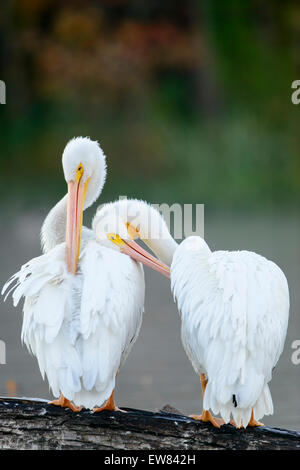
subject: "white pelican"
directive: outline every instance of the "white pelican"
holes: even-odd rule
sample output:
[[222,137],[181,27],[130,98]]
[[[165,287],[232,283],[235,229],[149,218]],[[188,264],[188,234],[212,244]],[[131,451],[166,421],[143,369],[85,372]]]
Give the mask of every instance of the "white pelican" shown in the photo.
[[[12,283],[14,306],[18,304],[21,297],[25,297],[23,312],[22,339],[32,354],[36,355],[42,376],[46,375],[53,395],[60,398],[50,403],[79,411],[82,406],[99,411],[105,409],[116,410],[114,399],[115,377],[137,337],[141,324],[144,305],[144,278],[142,266],[118,251],[108,239],[104,229],[104,223],[115,228],[116,203],[108,206],[98,212],[93,224],[96,233],[82,226],[82,211],[95,201],[102,189],[106,174],[105,156],[97,143],[85,138],[76,138],[69,142],[64,151],[62,160],[65,178],[68,185],[68,194],[50,212],[43,224],[41,238],[45,254],[29,261],[4,285],[3,294]],[[129,222],[123,218],[120,232],[126,242],[126,251],[129,255],[133,251],[127,229],[134,230],[125,223]],[[148,254],[146,264],[156,265],[159,272],[168,270]],[[143,259],[143,251],[137,246],[136,255]],[[94,408],[105,403],[102,407]]]
[[[258,420],[265,415],[273,414],[273,404],[268,384],[271,380],[272,372],[283,350],[287,330],[289,311],[289,293],[287,281],[281,269],[274,263],[255,253],[247,251],[211,251],[205,241],[199,237],[188,237],[178,247],[165,227],[159,239],[151,240],[149,234],[144,240],[159,258],[168,263],[171,258],[171,286],[180,311],[182,321],[181,336],[184,349],[201,381],[203,396],[203,411],[200,416],[192,415],[196,420],[209,421],[216,427],[229,422],[231,413],[236,427],[256,426],[261,424]],[[144,205],[143,211],[153,217],[154,210]],[[216,414],[220,413],[223,420],[213,417],[209,410]],[[142,236],[142,231],[135,235]]]
[[199,237],[189,237],[180,244],[174,255],[171,268],[171,285],[182,317],[182,344],[196,372],[200,376],[204,399],[202,416],[194,418],[212,422],[217,427],[221,422],[212,417],[209,410],[216,414],[220,413],[225,423],[229,422],[231,413],[237,427],[256,426],[264,415],[273,414],[273,405],[268,383],[271,379],[272,372],[283,350],[287,330],[289,311],[289,292],[286,277],[276,264],[253,252],[245,251],[211,251],[205,241]]

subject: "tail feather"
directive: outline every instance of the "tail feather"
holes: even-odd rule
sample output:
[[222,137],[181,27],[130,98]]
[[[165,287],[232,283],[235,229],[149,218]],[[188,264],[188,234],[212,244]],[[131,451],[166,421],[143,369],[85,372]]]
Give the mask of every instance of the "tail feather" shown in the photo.
[[102,406],[108,399],[112,393],[115,387],[115,377],[112,377],[110,381],[106,385],[105,390],[99,391],[94,388],[90,391],[82,390],[77,393],[75,393],[73,397],[73,401],[76,406],[83,406],[84,408],[91,409],[97,406]]
[[274,411],[272,398],[271,395],[270,390],[268,385],[265,385],[264,389],[256,403],[254,407],[253,408],[255,419],[259,420],[260,419],[265,415],[272,415]]
[[214,392],[214,388],[212,383],[208,381],[204,396],[203,409],[210,410],[215,414],[220,414],[225,423],[230,423],[231,415],[237,426],[247,426],[251,418],[252,411],[256,420],[260,419],[265,415],[269,415],[273,414],[273,404],[271,395],[268,384],[263,385],[258,392],[257,399],[254,398],[252,390],[248,391],[249,396],[253,397],[253,401],[239,401],[239,395],[243,398],[244,388],[241,393],[239,392],[234,393],[226,403],[221,402],[218,397]]

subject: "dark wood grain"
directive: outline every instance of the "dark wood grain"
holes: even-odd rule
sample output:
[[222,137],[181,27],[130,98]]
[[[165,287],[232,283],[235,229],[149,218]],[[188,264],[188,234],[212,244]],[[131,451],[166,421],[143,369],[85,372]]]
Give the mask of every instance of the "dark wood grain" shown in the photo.
[[218,429],[213,428],[210,424],[196,422],[168,405],[158,412],[153,412],[124,408],[128,413],[116,412],[106,412],[96,413],[86,410],[77,413],[48,404],[45,400],[36,399],[0,397],[0,449],[105,449],[109,450],[126,449],[152,450],[157,449],[171,450],[220,449],[266,449],[270,450],[281,449],[300,449],[300,432],[266,427],[252,428],[237,430],[232,425],[225,425]]

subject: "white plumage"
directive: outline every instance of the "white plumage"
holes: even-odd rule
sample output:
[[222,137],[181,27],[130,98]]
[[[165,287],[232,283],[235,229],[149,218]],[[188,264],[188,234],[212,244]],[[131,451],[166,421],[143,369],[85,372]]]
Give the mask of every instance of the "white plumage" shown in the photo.
[[181,243],[175,252],[171,267],[171,285],[182,318],[182,344],[197,374],[206,373],[208,380],[204,398],[203,408],[216,414],[220,413],[225,422],[229,422],[231,413],[237,425],[246,427],[250,420],[252,411],[256,420],[273,413],[273,404],[268,384],[271,379],[272,371],[283,349],[287,329],[289,310],[289,294],[287,281],[284,274],[277,265],[263,257],[252,252],[244,251],[220,251],[212,252],[204,240],[199,237],[190,237]]
[[[43,225],[41,236],[44,254],[28,262],[5,285],[2,292],[13,292],[14,306],[24,297],[22,339],[37,359],[43,377],[47,376],[51,390],[56,397],[61,395],[77,406],[92,408],[110,399],[115,387],[115,378],[137,337],[141,326],[144,303],[144,276],[141,264],[126,256],[123,252],[168,276],[167,264],[171,262],[171,285],[182,317],[182,344],[198,375],[205,373],[208,379],[204,397],[204,409],[219,413],[227,423],[232,415],[238,426],[247,426],[252,417],[256,420],[273,412],[273,404],[268,384],[284,345],[289,315],[289,294],[286,278],[278,266],[259,255],[247,251],[233,252],[219,251],[212,253],[205,241],[199,237],[190,237],[177,246],[158,213],[142,201],[130,201],[134,212],[140,212],[141,218],[137,225],[134,217],[124,219],[124,202],[110,204],[98,211],[93,223],[93,231],[82,226],[82,211],[96,200],[102,189],[106,174],[105,156],[97,143],[84,137],[69,141],[63,156],[64,175],[68,184],[68,197],[64,197],[49,213]],[[164,263],[160,263],[137,247],[127,234],[129,230],[144,241]],[[147,231],[149,217],[158,237],[153,237]],[[107,238],[108,231],[119,236]]]
[[[13,299],[15,307],[24,296],[22,339],[28,348],[37,358],[42,376],[46,375],[51,389],[55,397],[62,395],[77,406],[92,408],[105,402],[112,394],[115,387],[115,377],[128,354],[138,335],[141,325],[144,306],[144,275],[142,265],[115,249],[114,245],[103,239],[97,239],[94,231],[84,228],[81,237],[81,248],[76,274],[70,273],[66,261],[66,243],[61,241],[66,231],[66,221],[67,199],[63,198],[50,212],[43,226],[42,239],[46,253],[29,261],[4,286],[2,293],[13,291]],[[78,166],[88,173],[82,182],[89,180],[89,187],[95,188],[87,194],[88,201],[87,205],[92,203],[103,186],[105,166],[104,156],[98,144],[87,139],[79,138],[70,142],[64,153],[65,159],[65,167],[69,168],[69,175],[65,177],[70,179]],[[110,205],[110,212],[105,209],[108,221],[114,213],[114,205]],[[97,214],[101,216],[101,209]]]
[[[28,262],[9,282],[15,282],[16,287],[13,293],[14,307],[18,304],[21,297],[25,296],[22,332],[22,339],[33,355],[37,357],[42,377],[47,376],[50,387],[54,396],[58,397],[61,393],[76,405],[91,408],[104,403],[110,396],[115,387],[115,376],[126,358],[138,335],[141,326],[144,303],[144,278],[142,266],[123,254],[101,245],[96,240],[92,239],[86,243],[80,256],[78,272],[76,276],[67,272],[65,258],[65,243],[58,245],[49,252]],[[3,290],[9,287],[8,283]]]

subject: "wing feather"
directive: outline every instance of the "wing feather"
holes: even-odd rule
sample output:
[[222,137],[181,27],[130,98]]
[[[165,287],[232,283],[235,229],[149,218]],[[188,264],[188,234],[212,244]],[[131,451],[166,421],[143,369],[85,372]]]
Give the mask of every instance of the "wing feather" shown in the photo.
[[25,297],[23,312],[23,321],[21,337],[31,353],[37,357],[42,377],[46,374],[51,388],[56,397],[61,391],[67,398],[72,399],[73,392],[80,388],[81,365],[76,343],[78,335],[78,320],[79,316],[78,307],[78,296],[81,289],[81,277],[72,275],[67,272],[65,260],[65,244],[63,243],[43,255],[33,259],[21,267],[20,271],[13,276],[3,288],[3,293],[9,288],[15,291],[12,293],[15,307],[19,302],[21,297]]
[[[287,329],[289,306],[289,294],[286,278],[278,266],[259,255],[248,251],[233,252],[219,251],[211,253],[205,242],[197,237],[190,237],[181,244],[175,253],[171,269],[171,280],[173,292],[177,300],[182,319],[182,338],[184,347],[197,373],[206,372],[209,378],[209,383],[206,390],[204,406],[222,413],[227,421],[230,411],[239,422],[248,422],[249,408],[256,406],[257,413],[273,410],[267,383],[271,380],[272,371],[283,349]],[[238,403],[238,410],[233,406],[232,399],[234,393]]]
[[128,354],[138,335],[141,325],[144,306],[144,276],[142,266],[119,252],[102,246],[90,237],[85,243],[80,257],[79,270],[76,276],[68,273],[65,261],[65,244],[58,245],[47,253],[26,263],[4,286],[3,292],[12,291],[15,306],[24,296],[22,339],[32,354],[37,357],[42,377],[47,376],[53,394],[57,397],[61,393],[76,404],[91,408],[104,402],[110,395],[115,385],[115,377]]
[[[95,390],[97,393],[97,404],[101,405],[110,395],[115,385],[115,378],[119,369],[126,358],[132,346],[138,335],[141,325],[144,306],[144,276],[142,266],[119,252],[102,246],[94,240],[90,240],[87,244],[81,255],[80,266],[83,279],[81,302],[80,329],[82,337],[82,363],[83,371],[82,380],[85,390],[92,392],[88,394],[83,391],[75,394],[74,399],[75,403],[82,406],[91,407],[91,401],[95,400]],[[93,406],[97,405],[93,401]]]

